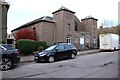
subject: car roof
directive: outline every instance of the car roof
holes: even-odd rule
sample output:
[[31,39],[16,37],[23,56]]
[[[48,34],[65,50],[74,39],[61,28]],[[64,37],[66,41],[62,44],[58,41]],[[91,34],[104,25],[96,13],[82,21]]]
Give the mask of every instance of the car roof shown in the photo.
[[70,44],[71,46],[71,43],[63,42],[57,42],[53,44],[55,45],[66,44]]

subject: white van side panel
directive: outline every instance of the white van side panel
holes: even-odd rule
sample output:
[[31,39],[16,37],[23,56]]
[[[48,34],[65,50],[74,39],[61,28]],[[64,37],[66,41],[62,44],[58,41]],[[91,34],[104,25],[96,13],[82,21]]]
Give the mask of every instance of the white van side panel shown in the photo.
[[108,50],[119,49],[119,36],[117,34],[113,34],[109,33],[110,34],[101,34],[99,35],[100,43],[99,41],[100,45],[100,49],[104,50]]

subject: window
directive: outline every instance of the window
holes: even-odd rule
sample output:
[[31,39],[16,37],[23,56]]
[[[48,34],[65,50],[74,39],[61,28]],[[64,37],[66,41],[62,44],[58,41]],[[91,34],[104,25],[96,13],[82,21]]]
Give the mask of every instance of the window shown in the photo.
[[61,13],[58,13],[58,19],[60,14]]
[[50,47],[46,49],[45,50],[45,51],[49,51],[54,49],[56,46],[57,45],[55,45]]
[[0,50],[2,50],[3,49],[0,45]]
[[70,15],[70,20],[71,18],[71,13]]
[[70,46],[67,44],[64,45],[66,50],[70,49]]
[[67,12],[67,14],[67,20],[69,17]]
[[33,27],[33,31],[36,31],[36,29],[37,28]]
[[76,49],[76,47],[75,46],[71,44],[72,45],[69,45],[71,49]]
[[68,28],[70,31],[70,23],[68,23]]
[[95,27],[94,29],[94,35],[95,33]]
[[59,51],[63,51],[64,50],[64,46],[62,45],[60,45],[55,48]]
[[71,43],[71,36],[67,36],[67,43]]
[[55,14],[55,20],[57,18],[57,14]]
[[2,45],[4,49],[9,50],[15,50],[15,48],[14,48],[10,45]]
[[75,42],[77,42],[77,37],[75,37]]
[[77,31],[78,24],[75,20],[75,31]]
[[97,39],[93,38],[93,42],[95,45],[96,41],[96,40]]

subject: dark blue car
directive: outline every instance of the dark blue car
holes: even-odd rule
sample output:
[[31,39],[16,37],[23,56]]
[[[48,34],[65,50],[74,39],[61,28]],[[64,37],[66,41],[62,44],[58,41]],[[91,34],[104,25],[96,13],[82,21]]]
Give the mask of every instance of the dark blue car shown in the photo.
[[58,43],[48,48],[41,52],[38,52],[34,55],[35,61],[39,62],[40,61],[47,61],[51,63],[55,61],[56,60],[66,58],[70,58],[74,59],[75,58],[77,54],[77,50],[73,44],[67,43]]
[[11,46],[12,45],[6,44],[0,44],[0,57],[1,55],[0,61],[0,65],[2,69],[3,70],[7,70],[11,68],[14,68],[14,64],[19,63],[20,62],[20,58],[18,50]]

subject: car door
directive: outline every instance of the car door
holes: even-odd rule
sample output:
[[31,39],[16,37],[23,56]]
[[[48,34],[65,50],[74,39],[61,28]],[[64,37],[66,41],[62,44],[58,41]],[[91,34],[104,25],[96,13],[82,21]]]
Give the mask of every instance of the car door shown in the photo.
[[55,58],[58,59],[65,57],[64,56],[64,46],[62,45],[58,45],[55,49]]
[[64,47],[65,47],[65,51],[64,55],[65,57],[69,57],[71,54],[71,50],[69,44],[65,44]]

